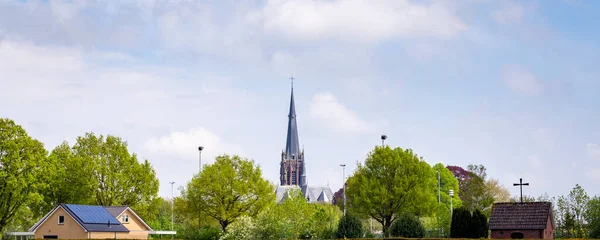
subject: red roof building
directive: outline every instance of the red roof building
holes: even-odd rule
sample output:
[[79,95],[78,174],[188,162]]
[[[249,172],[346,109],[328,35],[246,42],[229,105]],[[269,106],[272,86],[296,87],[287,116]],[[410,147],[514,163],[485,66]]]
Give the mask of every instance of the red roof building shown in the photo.
[[491,231],[491,239],[514,238],[541,239],[553,239],[555,226],[553,212],[552,203],[548,202],[526,202],[522,203],[494,203],[489,222],[489,227]]

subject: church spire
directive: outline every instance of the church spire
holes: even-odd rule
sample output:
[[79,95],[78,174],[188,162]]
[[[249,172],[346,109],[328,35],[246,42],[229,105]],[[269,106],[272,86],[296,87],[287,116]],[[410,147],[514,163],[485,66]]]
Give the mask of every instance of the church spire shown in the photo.
[[292,80],[291,95],[289,112],[288,117],[288,123],[287,136],[285,152],[288,159],[296,158],[296,159],[300,157],[300,152],[296,116],[295,106],[293,88],[293,83],[294,77],[289,78]]

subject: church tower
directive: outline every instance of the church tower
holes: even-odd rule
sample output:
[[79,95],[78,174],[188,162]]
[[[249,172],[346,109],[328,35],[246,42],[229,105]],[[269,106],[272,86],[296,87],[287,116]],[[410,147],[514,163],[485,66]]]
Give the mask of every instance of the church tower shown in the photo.
[[280,168],[280,186],[293,185],[301,187],[301,188],[307,186],[304,158],[304,149],[300,150],[296,117],[293,87],[293,83],[292,81],[290,106],[289,110],[288,119],[287,137],[285,150],[282,150]]

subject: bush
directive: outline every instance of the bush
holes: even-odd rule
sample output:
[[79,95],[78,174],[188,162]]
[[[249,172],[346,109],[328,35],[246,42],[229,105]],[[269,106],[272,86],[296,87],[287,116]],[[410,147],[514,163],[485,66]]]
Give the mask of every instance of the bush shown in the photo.
[[422,223],[419,218],[413,215],[406,214],[402,214],[393,222],[390,228],[390,232],[391,236],[395,237],[416,238],[423,238],[425,234],[425,229]]
[[221,230],[218,228],[207,226],[205,226],[199,229],[197,227],[191,226],[186,228],[181,233],[181,236],[178,231],[178,239],[180,235],[181,237],[181,238],[191,240],[217,240],[220,238],[221,234]]
[[254,235],[255,229],[255,225],[254,221],[251,217],[245,216],[240,217],[234,222],[228,226],[226,232],[221,236],[220,240],[225,240],[246,239],[255,239]]
[[467,210],[463,208],[456,208],[453,213],[451,227],[451,238],[487,238],[489,225],[488,224],[487,217],[478,210],[477,210],[472,214]]
[[347,214],[340,219],[336,233],[336,237],[339,238],[358,238],[362,237],[363,230],[362,228],[362,224],[361,220],[357,217],[351,214]]

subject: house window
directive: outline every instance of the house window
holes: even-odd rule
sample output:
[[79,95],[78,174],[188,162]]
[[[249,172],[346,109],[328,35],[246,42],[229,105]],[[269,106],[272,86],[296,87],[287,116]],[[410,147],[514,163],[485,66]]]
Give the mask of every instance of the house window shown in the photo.
[[129,216],[127,215],[123,215],[122,218],[122,222],[125,223],[129,223]]
[[58,215],[58,224],[60,225],[64,224],[64,216],[60,215],[59,217]]

